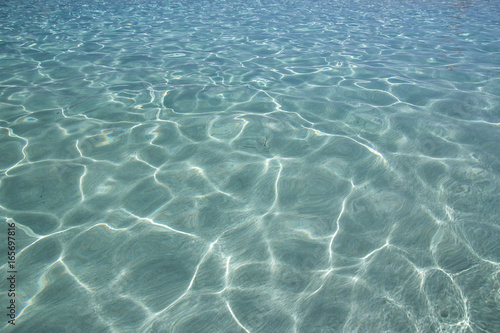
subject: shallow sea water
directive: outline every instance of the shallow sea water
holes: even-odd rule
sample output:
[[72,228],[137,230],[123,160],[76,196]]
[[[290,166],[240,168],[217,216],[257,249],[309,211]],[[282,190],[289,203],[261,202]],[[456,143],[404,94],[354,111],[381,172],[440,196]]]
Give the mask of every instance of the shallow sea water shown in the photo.
[[[262,1],[30,1],[2,1],[0,8],[0,213],[2,220],[2,253],[6,252],[7,222],[16,224],[17,312],[16,326],[8,325],[3,311],[1,329],[18,332],[500,332],[500,3],[496,1]],[[8,282],[4,277],[0,283],[3,309]],[[6,256],[2,254],[2,276],[7,276]]]

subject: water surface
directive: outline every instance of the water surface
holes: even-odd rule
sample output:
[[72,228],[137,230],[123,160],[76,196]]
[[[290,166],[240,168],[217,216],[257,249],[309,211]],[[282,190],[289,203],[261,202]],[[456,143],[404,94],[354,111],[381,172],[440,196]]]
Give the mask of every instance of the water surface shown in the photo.
[[[6,331],[31,332],[500,332],[500,177],[500,4],[496,1],[252,1],[30,1],[3,1],[0,8],[0,210],[6,236],[8,223],[15,222],[17,230],[17,325],[1,324]],[[1,279],[1,292],[8,290],[7,279]],[[2,262],[3,277],[9,268]]]

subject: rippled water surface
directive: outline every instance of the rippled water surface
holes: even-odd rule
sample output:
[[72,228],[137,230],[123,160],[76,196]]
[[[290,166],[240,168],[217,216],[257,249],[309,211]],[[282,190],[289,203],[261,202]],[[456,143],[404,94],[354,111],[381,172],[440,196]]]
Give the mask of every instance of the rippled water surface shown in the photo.
[[1,328],[18,332],[500,332],[500,2],[484,0],[470,1],[283,1],[127,1],[5,0],[0,3],[0,215],[2,219],[2,296],[7,292],[7,222],[16,224],[16,325],[9,325],[3,310]]

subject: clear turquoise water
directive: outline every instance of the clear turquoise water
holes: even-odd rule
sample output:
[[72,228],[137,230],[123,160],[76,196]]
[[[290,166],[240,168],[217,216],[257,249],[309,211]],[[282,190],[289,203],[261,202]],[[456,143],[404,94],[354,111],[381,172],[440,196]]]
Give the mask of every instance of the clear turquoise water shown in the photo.
[[[248,1],[5,1],[0,4],[0,210],[3,221],[2,253],[6,252],[7,221],[17,223],[17,325],[9,326],[3,310],[1,327],[7,331],[36,332],[500,332],[500,21],[499,1]],[[2,308],[8,283],[1,278]],[[1,274],[6,277],[5,254]]]

